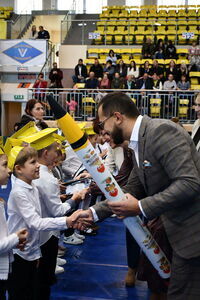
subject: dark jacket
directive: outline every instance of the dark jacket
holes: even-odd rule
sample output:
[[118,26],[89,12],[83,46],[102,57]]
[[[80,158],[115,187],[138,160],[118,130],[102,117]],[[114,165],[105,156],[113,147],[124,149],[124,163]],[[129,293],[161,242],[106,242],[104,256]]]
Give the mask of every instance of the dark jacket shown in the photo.
[[96,65],[95,64],[91,66],[90,71],[90,72],[94,72],[96,78],[102,78],[103,76],[103,68],[101,64],[100,66],[100,64]]
[[[63,73],[60,69],[56,68],[58,69],[51,69],[50,73],[49,74],[49,78],[51,82],[51,83],[50,87],[57,88],[62,88],[63,86],[61,81],[63,78]],[[56,71],[57,73],[55,74],[54,72]]]
[[155,50],[155,49],[153,44],[149,44],[145,43],[142,48],[142,57],[145,58],[152,58],[154,54]]
[[113,78],[112,82],[111,83],[111,88],[114,89],[123,89],[123,80],[120,78]]
[[98,87],[99,83],[98,79],[96,78],[90,79],[90,78],[86,80],[85,88],[92,89],[96,89]]
[[164,72],[163,68],[159,66],[157,67],[152,66],[150,70],[150,75],[157,74],[157,75],[164,74]]
[[170,70],[170,68],[167,68],[166,71],[166,77],[168,81],[168,78],[169,74],[173,74],[175,82],[176,80],[177,82],[178,75],[178,71],[176,67],[174,68],[172,69],[174,70]]
[[120,74],[120,77],[126,77],[127,75],[127,68],[125,64],[123,64],[121,69],[120,70],[120,66],[121,65],[117,64],[115,72]]
[[141,77],[145,74],[143,73],[146,73],[150,75],[151,73],[151,69],[145,69],[144,67],[140,67],[139,70],[139,77]]
[[136,84],[137,85],[137,89],[141,89],[144,83],[145,83],[145,89],[153,89],[153,82],[152,78],[146,78],[148,79],[144,81],[144,79],[142,78],[138,80]]
[[[20,129],[24,126],[31,121],[35,121],[35,119],[34,118],[30,116],[25,114],[26,115],[23,115],[20,122],[16,123],[15,123],[14,127],[14,131],[18,131]],[[49,127],[48,126],[44,121],[38,121],[36,124],[37,127],[42,130]]]
[[131,84],[129,88],[129,86],[127,82],[127,80],[124,84],[124,89],[136,89],[136,82],[135,81],[131,81]]
[[[85,65],[81,65],[81,76],[85,78],[87,77],[87,69]],[[75,76],[78,77],[79,75],[79,65],[76,65],[75,70]]]
[[38,34],[38,39],[50,39],[50,35],[48,31],[46,30],[42,30],[44,31],[39,31]]
[[176,59],[177,57],[176,51],[176,47],[173,45],[168,45],[166,48],[166,58],[168,59],[172,58],[170,59]]

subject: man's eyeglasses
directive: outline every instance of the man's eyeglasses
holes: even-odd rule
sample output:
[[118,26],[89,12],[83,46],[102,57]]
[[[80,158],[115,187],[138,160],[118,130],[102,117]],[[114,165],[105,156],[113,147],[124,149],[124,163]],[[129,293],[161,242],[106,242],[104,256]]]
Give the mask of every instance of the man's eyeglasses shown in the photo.
[[200,107],[200,103],[195,103],[194,106],[196,106]]
[[104,128],[105,122],[113,116],[113,115],[112,113],[109,117],[102,121],[98,123],[98,127],[102,130],[104,130]]

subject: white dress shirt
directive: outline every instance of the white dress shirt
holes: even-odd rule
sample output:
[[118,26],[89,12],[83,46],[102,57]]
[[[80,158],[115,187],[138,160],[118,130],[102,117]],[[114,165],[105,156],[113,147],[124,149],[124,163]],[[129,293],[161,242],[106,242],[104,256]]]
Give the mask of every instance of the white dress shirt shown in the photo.
[[[40,165],[40,178],[33,181],[35,185],[38,189],[39,193],[39,197],[41,208],[41,215],[43,218],[54,217],[59,217],[63,216],[71,210],[71,205],[68,203],[62,203],[61,199],[60,198],[60,190],[59,186],[58,179],[54,177],[54,176],[47,166],[43,165]],[[59,236],[59,232],[57,231],[50,231],[46,232],[41,232],[40,235],[40,244],[42,245],[48,241],[51,237],[53,235],[57,237]]]
[[40,231],[63,230],[67,228],[66,221],[66,217],[54,218],[42,218],[38,189],[33,183],[30,185],[21,180],[17,178],[15,182],[14,186],[11,191],[8,201],[8,227],[9,233],[13,233],[17,231],[22,228],[27,228],[29,233],[28,241],[23,252],[18,249],[14,249],[14,253],[18,254],[21,257],[26,260],[31,261],[38,259],[41,255],[40,248],[40,243],[39,239]]
[[19,239],[16,233],[13,233],[9,235],[8,236],[8,232],[6,220],[4,208],[4,202],[0,200],[0,280],[7,280],[10,268],[10,263],[12,262],[13,258],[12,252],[11,250],[18,244],[19,240]]
[[[139,168],[139,158],[138,147],[139,131],[143,117],[142,115],[139,115],[137,118],[133,128],[132,131],[130,139],[129,146],[128,147],[134,151],[136,160],[138,166]],[[96,222],[99,220],[95,210],[91,206],[90,210],[91,209],[95,223]],[[146,216],[142,208],[141,203],[142,202],[138,201],[139,207],[143,215],[146,217]]]

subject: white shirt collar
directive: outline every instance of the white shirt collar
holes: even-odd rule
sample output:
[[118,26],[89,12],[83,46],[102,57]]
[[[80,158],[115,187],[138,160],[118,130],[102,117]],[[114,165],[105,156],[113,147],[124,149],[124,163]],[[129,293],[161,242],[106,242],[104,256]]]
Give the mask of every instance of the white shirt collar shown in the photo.
[[143,117],[142,115],[139,115],[137,118],[133,128],[132,131],[130,139],[130,143],[133,142],[138,142],[139,132],[139,131]]
[[26,183],[26,182],[18,178],[16,178],[15,184],[18,185],[19,185],[28,189],[33,189],[33,185],[31,183],[31,185]]

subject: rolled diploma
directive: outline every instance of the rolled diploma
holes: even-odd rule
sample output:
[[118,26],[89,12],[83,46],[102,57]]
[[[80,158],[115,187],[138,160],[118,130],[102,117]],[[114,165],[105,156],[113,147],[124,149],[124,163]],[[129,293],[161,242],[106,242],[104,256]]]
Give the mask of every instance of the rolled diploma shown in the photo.
[[[83,164],[97,184],[107,199],[111,201],[117,201],[122,200],[125,196],[121,189],[112,175],[96,152],[92,145],[87,139],[77,124],[69,114],[64,111],[54,99],[50,96],[48,96],[48,100],[57,120],[59,126],[62,130],[67,140],[71,145],[73,149]],[[168,260],[163,252],[156,242],[147,228],[143,223],[139,216],[135,217],[128,217],[122,220],[142,250],[148,258],[154,267],[162,278],[166,279],[170,277],[170,264]]]

